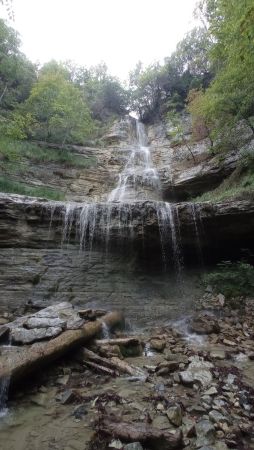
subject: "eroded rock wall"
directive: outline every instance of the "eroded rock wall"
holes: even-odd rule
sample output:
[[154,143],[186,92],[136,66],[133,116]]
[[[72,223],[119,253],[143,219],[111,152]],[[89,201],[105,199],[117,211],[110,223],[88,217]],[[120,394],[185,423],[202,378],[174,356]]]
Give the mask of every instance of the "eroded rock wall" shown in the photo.
[[[61,192],[67,201],[104,201],[112,189],[116,186],[119,175],[127,161],[135,141],[135,120],[128,117],[115,123],[102,140],[100,147],[83,147],[71,145],[67,146],[67,151],[82,158],[87,167],[70,167],[59,162],[33,162],[32,160],[20,161],[20,171],[3,173],[11,180],[21,182],[32,187],[42,187],[51,188]],[[207,139],[191,144],[194,160],[186,145],[179,144],[170,135],[170,125],[162,123],[147,126],[147,131],[153,164],[159,174],[161,182],[162,198],[168,201],[186,200],[216,187],[227,176],[234,170],[239,156],[239,152],[231,151],[224,160],[220,160],[218,156],[212,157],[210,150],[210,144]],[[186,140],[190,140],[190,120],[185,118],[185,132]],[[58,147],[51,144],[52,149]],[[39,143],[43,147],[44,143]]]

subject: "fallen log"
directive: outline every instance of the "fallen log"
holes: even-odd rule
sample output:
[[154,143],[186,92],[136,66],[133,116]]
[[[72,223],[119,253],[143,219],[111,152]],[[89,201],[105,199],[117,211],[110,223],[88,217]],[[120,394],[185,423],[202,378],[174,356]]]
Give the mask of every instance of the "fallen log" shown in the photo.
[[139,423],[117,422],[115,417],[113,421],[105,418],[99,423],[99,431],[107,435],[124,442],[139,442],[149,448],[156,450],[167,450],[182,449],[184,445],[183,440],[182,431],[177,431],[173,433],[169,431],[161,430],[157,428],[151,427],[151,425],[144,423]]
[[41,368],[60,357],[71,350],[83,344],[93,338],[101,331],[103,322],[110,328],[122,322],[123,318],[122,314],[118,312],[110,312],[99,319],[86,323],[79,329],[71,330],[67,330],[63,332],[58,336],[48,341],[43,341],[35,343],[31,345],[16,347],[11,346],[5,347],[1,347],[0,362],[0,379],[9,378],[12,384],[17,382],[31,372]]
[[116,371],[104,366],[102,366],[96,363],[89,361],[85,361],[84,364],[89,368],[93,369],[97,372],[101,373],[105,375],[109,375],[113,377],[118,376],[119,376],[119,372],[116,372]]
[[119,338],[103,339],[96,339],[95,342],[96,344],[101,345],[119,345],[126,346],[133,345],[137,345],[141,343],[139,338],[135,337],[127,337],[123,338]]
[[[141,374],[141,370],[135,367],[133,367],[124,361],[120,359],[117,357],[112,357],[110,361],[120,372],[128,374],[132,376],[134,376],[140,374]],[[142,374],[144,375],[143,372]]]
[[95,341],[95,343],[98,347],[109,346],[113,346],[117,345],[120,349],[121,353],[124,357],[133,356],[139,356],[141,355],[143,350],[142,345],[142,343],[139,338],[135,337],[127,337],[123,338],[103,339],[99,339]]
[[116,357],[109,358],[105,358],[98,355],[90,350],[86,349],[82,349],[82,355],[84,359],[85,364],[87,360],[100,365],[100,366],[104,366],[112,370],[117,373],[119,372],[122,373],[126,373],[130,375],[137,375],[138,369],[129,365],[129,364]]

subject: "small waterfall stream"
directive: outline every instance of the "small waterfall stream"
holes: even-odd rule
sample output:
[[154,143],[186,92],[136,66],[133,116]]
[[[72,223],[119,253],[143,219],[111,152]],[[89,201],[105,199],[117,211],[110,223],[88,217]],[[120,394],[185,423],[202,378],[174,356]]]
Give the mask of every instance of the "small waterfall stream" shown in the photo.
[[117,185],[108,196],[108,201],[111,202],[117,201],[121,202],[125,202],[151,199],[151,195],[156,196],[160,199],[160,186],[159,177],[157,171],[152,164],[151,156],[144,125],[136,119],[135,123],[136,131],[136,140],[133,144],[132,150],[125,166],[119,176]]
[[9,391],[10,377],[4,377],[4,378],[0,380],[0,418],[5,416],[6,415],[8,411],[7,407],[8,393]]
[[[172,203],[162,201],[159,175],[153,163],[144,124],[135,119],[135,133],[131,132],[131,136],[134,136],[131,150],[127,149],[130,153],[122,171],[118,176],[117,186],[108,194],[106,203],[87,203],[81,204],[71,203],[66,206],[62,234],[62,243],[68,243],[75,223],[76,229],[76,237],[79,241],[80,249],[90,254],[92,250],[95,237],[100,235],[100,240],[104,242],[105,252],[107,253],[112,231],[120,238],[127,234],[131,237],[133,236],[133,228],[132,205],[138,202],[151,201],[157,215],[161,244],[162,256],[164,267],[168,268],[173,263],[178,279],[180,280],[182,269],[182,261],[180,231],[177,206]],[[51,214],[51,221],[56,208],[53,204]],[[116,225],[118,215],[118,225]]]

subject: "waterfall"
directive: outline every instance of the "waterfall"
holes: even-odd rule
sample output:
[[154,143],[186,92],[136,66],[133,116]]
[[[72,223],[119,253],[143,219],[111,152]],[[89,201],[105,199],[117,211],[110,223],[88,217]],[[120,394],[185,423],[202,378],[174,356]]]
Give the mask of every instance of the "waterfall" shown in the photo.
[[158,198],[160,194],[160,186],[158,173],[152,164],[150,150],[147,144],[147,138],[144,125],[136,119],[135,123],[136,129],[136,142],[133,144],[131,152],[126,164],[118,177],[118,182],[116,188],[112,190],[108,197],[108,202],[124,202],[151,199],[151,195],[157,195]]
[[10,377],[5,377],[0,380],[0,418],[6,415],[8,411],[7,406],[8,394],[10,381]]
[[[180,282],[182,269],[183,267],[182,262],[182,258],[180,242],[180,231],[178,215],[177,207],[171,203],[163,202],[158,202],[157,207],[157,213],[160,236],[162,252],[163,259],[165,268],[167,268],[169,256],[172,254],[173,263],[176,271],[177,276]],[[170,255],[168,249],[169,245],[171,249],[171,253]]]
[[[180,240],[180,227],[177,207],[172,203],[163,202],[161,198],[160,180],[157,171],[153,165],[151,154],[144,124],[135,119],[135,133],[131,132],[132,142],[131,150],[127,148],[129,155],[125,164],[118,177],[118,182],[115,188],[109,194],[105,203],[71,203],[66,206],[62,226],[62,243],[68,243],[74,233],[79,241],[80,249],[90,255],[92,251],[95,238],[100,240],[104,245],[106,255],[113,235],[115,246],[116,240],[121,241],[124,237],[133,238],[134,221],[132,215],[132,207],[136,202],[151,201],[157,218],[161,242],[162,258],[166,269],[173,263],[179,280],[182,269],[182,260]],[[51,223],[52,215],[58,209],[54,206],[51,212]],[[142,227],[142,219],[139,226]]]
[[110,339],[110,330],[107,324],[103,321],[102,320],[101,334],[101,338],[104,339]]
[[191,212],[192,214],[195,231],[196,245],[199,262],[202,267],[204,267],[203,253],[202,250],[200,235],[200,229],[202,226],[202,220],[200,216],[200,212],[197,205],[193,203],[190,204],[191,208]]

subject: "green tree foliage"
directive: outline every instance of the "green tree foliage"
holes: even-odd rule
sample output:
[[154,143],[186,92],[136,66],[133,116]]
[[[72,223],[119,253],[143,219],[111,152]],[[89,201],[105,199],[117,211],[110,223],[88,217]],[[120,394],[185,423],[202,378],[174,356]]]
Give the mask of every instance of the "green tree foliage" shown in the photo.
[[17,33],[12,28],[7,26],[4,21],[0,18],[0,113],[5,116],[20,103],[24,102],[29,95],[31,87],[36,79],[36,75],[35,68],[20,51],[20,41]]
[[183,145],[186,147],[192,158],[195,164],[195,157],[192,150],[191,142],[187,139],[186,135],[186,131],[184,126],[184,122],[183,118],[181,114],[173,111],[171,111],[167,113],[167,118],[171,126],[170,135],[170,136],[174,141],[176,145],[178,144]]
[[189,108],[194,117],[194,123],[197,119],[197,110],[201,120],[209,123],[212,132],[219,142],[234,145],[235,137],[231,130],[236,129],[236,125],[242,122],[254,133],[254,124],[253,120],[254,110],[254,5],[252,0],[207,0],[200,3],[200,9],[209,25],[209,32],[212,36],[214,41],[210,53],[211,62],[216,71],[216,76],[204,95],[197,96],[190,101]]
[[84,139],[88,137],[93,130],[93,124],[87,104],[84,97],[78,88],[66,79],[64,71],[52,69],[46,68],[42,68],[38,81],[34,86],[28,99],[25,104],[25,111],[33,116],[34,122],[31,128],[32,135],[38,139],[42,139],[49,141],[61,142],[63,144],[67,142],[75,142],[82,143]]
[[79,78],[78,84],[82,87],[84,94],[86,98],[94,119],[101,121],[106,121],[111,118],[115,118],[126,114],[128,105],[128,91],[123,87],[118,79],[108,74],[107,66],[103,63],[102,63],[88,70],[83,69],[83,76]]
[[184,109],[187,96],[190,89],[196,87],[206,87],[209,83],[212,77],[211,66],[208,56],[211,46],[211,40],[207,31],[203,28],[196,28],[185,36],[185,38],[179,43],[175,52],[168,58],[166,58],[164,64],[155,63],[144,69],[140,61],[129,75],[131,92],[131,108],[138,112],[141,118],[146,121],[153,120],[161,117],[169,111],[174,111],[179,112]]

